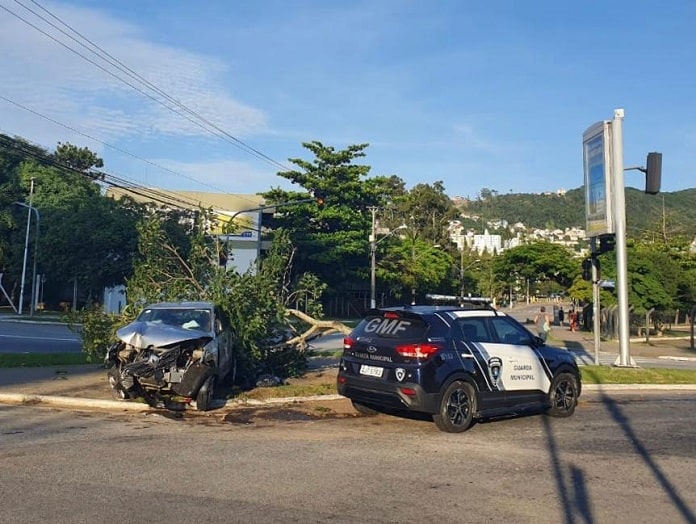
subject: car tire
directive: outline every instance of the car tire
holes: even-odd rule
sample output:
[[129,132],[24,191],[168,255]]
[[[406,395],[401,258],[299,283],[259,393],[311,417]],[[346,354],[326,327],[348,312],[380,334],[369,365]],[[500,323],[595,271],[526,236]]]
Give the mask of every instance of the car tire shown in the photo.
[[131,397],[127,390],[123,385],[121,381],[120,374],[119,370],[117,366],[112,366],[107,372],[107,378],[113,394],[118,400],[126,400],[131,398]]
[[360,414],[364,416],[376,416],[379,412],[365,404],[360,403],[355,401],[351,401],[354,409]]
[[212,407],[215,392],[216,380],[215,376],[211,374],[204,382],[198,392],[196,399],[196,409],[199,411],[209,411]]
[[440,403],[439,412],[432,417],[435,424],[442,431],[450,433],[458,433],[463,432],[470,428],[474,421],[474,414],[476,410],[476,396],[474,387],[469,383],[462,381],[455,381],[448,386],[442,395]]
[[546,412],[550,416],[563,418],[572,416],[578,403],[578,385],[577,378],[571,373],[564,372],[557,375],[552,382],[549,393],[549,407]]

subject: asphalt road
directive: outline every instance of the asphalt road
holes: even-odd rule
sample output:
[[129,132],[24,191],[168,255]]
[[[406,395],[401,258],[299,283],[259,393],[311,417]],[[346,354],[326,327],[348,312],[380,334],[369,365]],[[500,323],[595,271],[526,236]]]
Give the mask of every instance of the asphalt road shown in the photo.
[[51,353],[72,352],[79,353],[82,349],[82,344],[79,336],[68,329],[67,325],[55,323],[35,322],[0,321],[0,353],[19,353],[23,352],[44,353]]
[[452,522],[577,523],[696,522],[696,452],[693,429],[696,425],[696,393],[684,394],[603,397],[599,394],[585,396],[571,419],[551,419],[538,415],[480,423],[463,435],[442,434],[429,422],[387,416],[338,418],[306,420],[279,415],[277,419],[217,413],[172,419],[156,415],[84,414],[33,407],[0,407],[0,493],[0,521],[16,523],[217,522],[447,523]]

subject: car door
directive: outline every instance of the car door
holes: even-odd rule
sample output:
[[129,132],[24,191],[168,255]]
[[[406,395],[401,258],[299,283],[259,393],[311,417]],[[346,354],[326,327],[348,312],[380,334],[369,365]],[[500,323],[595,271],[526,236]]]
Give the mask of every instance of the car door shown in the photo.
[[493,336],[491,341],[486,344],[487,349],[491,356],[499,359],[500,366],[498,384],[506,393],[506,403],[510,406],[540,402],[550,389],[551,373],[535,349],[533,335],[515,320],[505,316],[495,316],[488,319],[490,332]]
[[231,368],[233,355],[232,356],[234,340],[232,332],[226,317],[219,308],[215,308],[213,328],[215,332],[217,340],[218,360],[218,365],[221,375],[224,376],[228,374]]
[[452,336],[455,342],[464,369],[470,369],[468,363],[471,362],[474,371],[473,376],[476,381],[479,392],[479,409],[484,410],[506,407],[506,393],[499,375],[503,365],[499,355],[491,353],[490,349],[491,343],[494,339],[494,334],[490,332],[490,327],[485,317],[473,316],[461,316],[452,327]]

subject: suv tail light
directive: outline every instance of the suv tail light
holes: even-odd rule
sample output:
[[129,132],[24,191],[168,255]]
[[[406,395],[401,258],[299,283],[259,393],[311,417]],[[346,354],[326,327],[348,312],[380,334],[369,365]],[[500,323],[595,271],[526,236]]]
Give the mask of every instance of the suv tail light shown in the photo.
[[355,340],[349,337],[344,337],[343,342],[343,350],[346,351],[350,351],[352,348],[355,342]]
[[440,344],[430,343],[418,343],[414,344],[408,344],[396,346],[395,349],[398,354],[403,357],[408,358],[426,359],[437,353],[437,352],[444,347]]

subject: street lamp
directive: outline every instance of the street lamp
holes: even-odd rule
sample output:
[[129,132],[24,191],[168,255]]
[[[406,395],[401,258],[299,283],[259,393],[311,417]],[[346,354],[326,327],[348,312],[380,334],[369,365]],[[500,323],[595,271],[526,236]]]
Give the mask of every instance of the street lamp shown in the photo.
[[33,206],[20,202],[13,202],[13,204],[28,208],[29,217],[27,223],[23,264],[22,279],[18,314],[22,314],[23,305],[24,285],[26,271],[26,267],[28,251],[28,245],[30,226],[30,222],[31,210],[35,213],[37,225],[35,235],[34,256],[32,278],[32,287],[30,313],[33,314],[36,302],[35,297],[36,275],[38,251],[38,244],[40,220],[40,215],[38,210]]
[[399,231],[407,228],[407,224],[402,224],[378,240],[376,238],[376,224],[374,218],[374,214],[373,212],[372,231],[369,237],[371,258],[371,270],[370,307],[375,310],[376,306],[376,250],[377,244]]
[[24,289],[26,277],[26,268],[28,252],[30,227],[31,225],[31,210],[36,214],[37,226],[35,240],[35,249],[33,267],[31,301],[30,311],[33,315],[35,300],[35,288],[36,270],[38,250],[39,225],[40,221],[40,215],[37,209],[31,205],[33,197],[34,179],[31,177],[29,204],[17,202],[12,203],[27,208],[28,210],[24,252],[19,301],[18,314],[21,315],[23,310],[23,305]]

